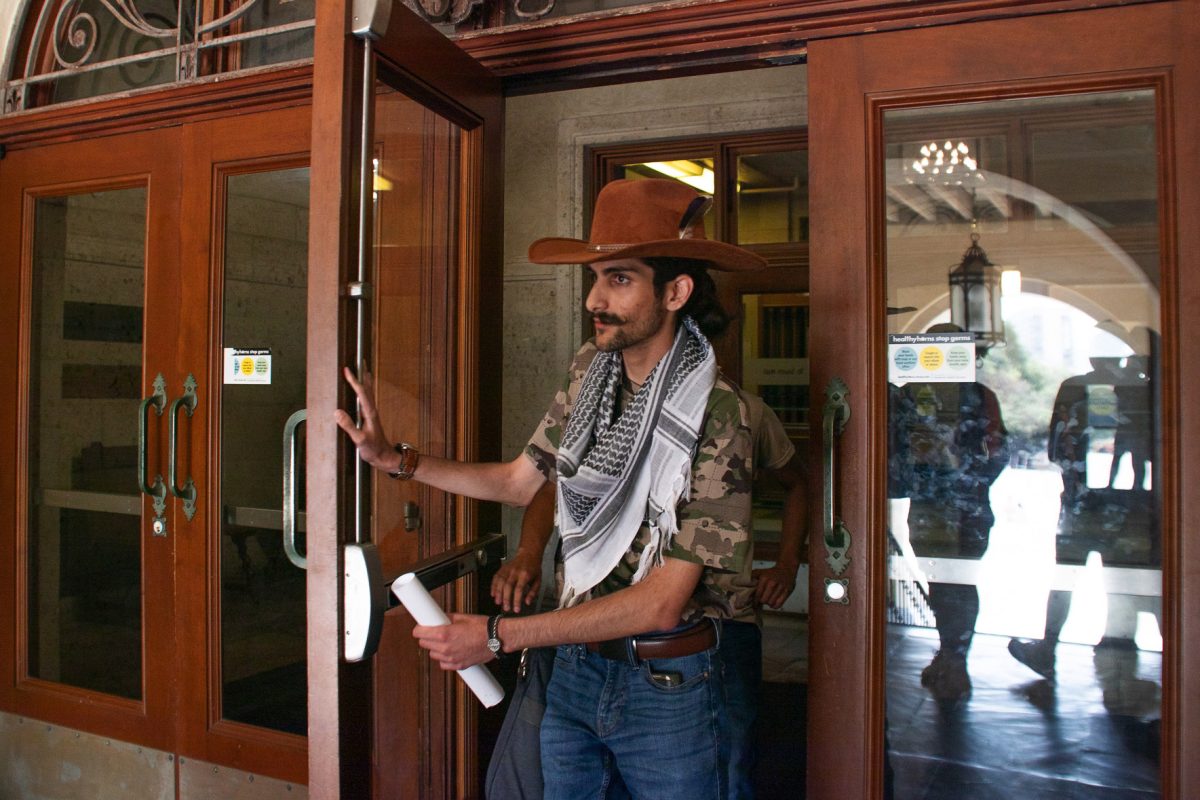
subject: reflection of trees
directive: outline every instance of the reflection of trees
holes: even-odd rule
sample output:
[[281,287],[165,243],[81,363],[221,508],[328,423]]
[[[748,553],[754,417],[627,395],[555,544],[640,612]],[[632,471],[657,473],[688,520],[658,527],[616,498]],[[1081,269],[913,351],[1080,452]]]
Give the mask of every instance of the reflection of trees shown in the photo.
[[978,371],[978,379],[995,392],[1004,411],[1004,417],[1013,452],[1024,451],[1032,455],[1046,450],[1047,426],[1055,395],[1060,384],[1071,373],[1065,369],[1056,370],[1033,358],[1023,346],[1016,327],[1006,321],[1006,346],[990,348]]

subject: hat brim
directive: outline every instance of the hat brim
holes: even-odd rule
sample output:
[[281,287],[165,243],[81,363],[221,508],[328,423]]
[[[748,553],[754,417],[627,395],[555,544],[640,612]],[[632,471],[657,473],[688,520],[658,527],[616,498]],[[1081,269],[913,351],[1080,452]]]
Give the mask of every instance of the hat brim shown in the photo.
[[707,239],[672,239],[643,242],[616,249],[598,251],[579,239],[548,237],[533,242],[528,249],[530,262],[541,264],[582,264],[630,258],[671,257],[694,259],[708,262],[711,269],[726,271],[747,271],[765,268],[768,264],[764,258],[743,248]]

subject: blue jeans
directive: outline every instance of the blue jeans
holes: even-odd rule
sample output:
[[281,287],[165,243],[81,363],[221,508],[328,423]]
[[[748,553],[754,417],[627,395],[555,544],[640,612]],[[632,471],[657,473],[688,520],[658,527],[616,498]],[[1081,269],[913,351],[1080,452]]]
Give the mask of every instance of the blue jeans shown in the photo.
[[[717,648],[681,658],[647,661],[637,666],[604,658],[580,645],[559,646],[541,728],[542,763],[546,800],[603,800],[617,776],[634,800],[725,800],[727,750],[722,665]],[[671,674],[671,686],[653,678],[653,674]]]
[[752,800],[754,796],[753,773],[756,757],[755,725],[757,720],[762,678],[762,635],[758,625],[752,622],[727,621],[723,624],[721,638],[727,709],[730,733],[729,744],[729,800]]

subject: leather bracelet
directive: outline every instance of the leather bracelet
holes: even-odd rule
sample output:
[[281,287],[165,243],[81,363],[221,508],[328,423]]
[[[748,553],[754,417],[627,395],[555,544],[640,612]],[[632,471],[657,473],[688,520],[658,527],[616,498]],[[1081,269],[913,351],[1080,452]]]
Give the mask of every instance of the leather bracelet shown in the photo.
[[387,472],[390,478],[402,480],[408,480],[412,478],[419,464],[420,454],[416,448],[407,443],[402,442],[394,445],[395,451],[400,454],[401,458],[399,468],[394,472]]

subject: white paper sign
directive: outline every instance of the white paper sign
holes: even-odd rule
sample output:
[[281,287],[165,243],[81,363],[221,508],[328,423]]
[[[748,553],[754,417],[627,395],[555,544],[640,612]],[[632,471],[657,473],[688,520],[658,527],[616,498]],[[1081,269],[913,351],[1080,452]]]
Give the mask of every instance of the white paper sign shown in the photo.
[[888,381],[898,387],[910,382],[974,382],[976,359],[974,334],[969,332],[927,334],[888,334]]
[[224,348],[224,384],[252,384],[267,385],[271,384],[272,357],[270,348],[247,349],[243,348]]
[[[392,591],[402,603],[419,625],[426,626],[439,626],[449,624],[449,619],[412,572],[400,576],[392,584]],[[490,708],[496,705],[503,699],[504,691],[489,670],[478,664],[458,671],[460,676],[484,706]]]

